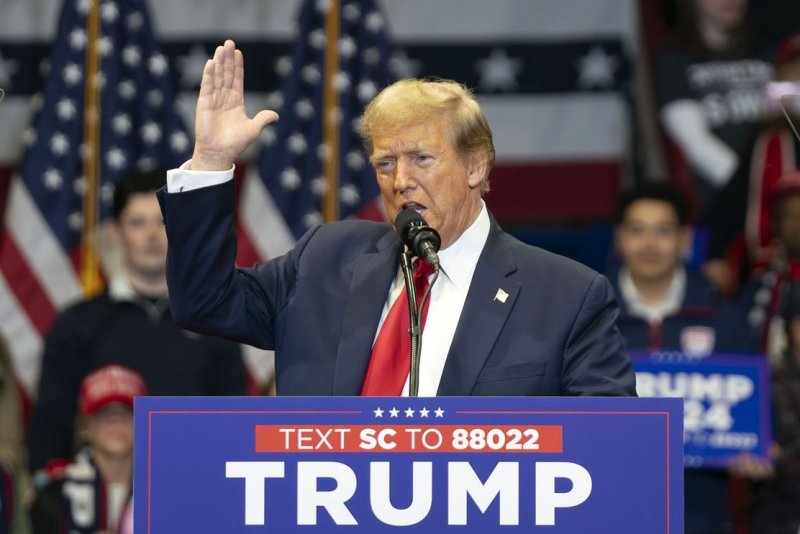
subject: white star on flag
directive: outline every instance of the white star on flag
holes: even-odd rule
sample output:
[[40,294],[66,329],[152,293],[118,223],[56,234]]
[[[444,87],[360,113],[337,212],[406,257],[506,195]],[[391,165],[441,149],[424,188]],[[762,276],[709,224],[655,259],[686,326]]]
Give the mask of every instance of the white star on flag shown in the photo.
[[578,85],[584,88],[590,88],[594,87],[603,88],[612,87],[614,83],[614,74],[619,62],[616,57],[608,55],[602,46],[593,46],[587,55],[578,60],[578,66],[579,76]]
[[379,407],[374,410],[374,414],[376,418],[382,418],[383,416],[384,411]]
[[180,70],[181,86],[188,88],[193,88],[199,85],[202,78],[202,74],[206,63],[209,58],[204,48],[200,45],[194,45],[188,54],[177,58],[178,65]]
[[390,413],[390,417],[398,417],[399,411],[399,410],[394,407],[388,412]]
[[443,417],[444,413],[444,410],[439,407],[435,411],[434,409],[435,417],[439,418]]
[[499,90],[508,91],[518,88],[517,77],[523,68],[523,62],[519,59],[513,59],[509,57],[505,49],[493,49],[488,59],[479,60],[477,69],[480,74],[480,79],[479,86],[487,91]]
[[405,414],[406,418],[413,418],[415,411],[411,408],[410,407],[405,410]]
[[419,410],[420,417],[427,418],[430,411],[426,408],[421,408],[423,409]]

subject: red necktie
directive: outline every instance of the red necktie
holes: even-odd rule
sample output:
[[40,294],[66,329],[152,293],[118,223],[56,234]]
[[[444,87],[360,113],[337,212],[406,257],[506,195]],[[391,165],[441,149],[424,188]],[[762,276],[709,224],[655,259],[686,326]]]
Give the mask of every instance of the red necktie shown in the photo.
[[[361,396],[393,396],[400,395],[410,370],[410,354],[411,344],[409,332],[410,323],[407,292],[404,288],[388,312],[373,347],[365,379],[361,391]],[[434,270],[425,262],[420,260],[414,276],[418,306],[428,286],[428,277]],[[423,329],[430,301],[430,297],[425,303],[420,322]]]

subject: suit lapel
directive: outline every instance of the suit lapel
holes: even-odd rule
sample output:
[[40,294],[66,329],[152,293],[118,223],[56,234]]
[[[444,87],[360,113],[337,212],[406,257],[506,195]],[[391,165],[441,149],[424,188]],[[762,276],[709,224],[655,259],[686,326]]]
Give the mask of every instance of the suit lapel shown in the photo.
[[349,295],[345,310],[341,336],[338,347],[333,387],[333,395],[358,395],[365,375],[375,334],[382,310],[387,298],[388,289],[396,273],[399,263],[400,243],[392,229],[376,244],[376,252],[364,253],[356,257],[353,277]]
[[519,283],[507,277],[516,270],[516,262],[509,246],[502,246],[507,237],[492,218],[492,227],[486,244],[477,264],[450,350],[448,354],[437,394],[441,396],[465,396],[469,395],[513,307],[520,289]]

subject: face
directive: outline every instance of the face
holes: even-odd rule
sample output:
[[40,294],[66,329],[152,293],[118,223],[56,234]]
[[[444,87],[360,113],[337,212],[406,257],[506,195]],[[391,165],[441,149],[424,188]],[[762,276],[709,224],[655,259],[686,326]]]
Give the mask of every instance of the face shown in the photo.
[[89,442],[96,451],[107,456],[124,457],[131,456],[133,449],[133,424],[132,411],[130,407],[120,402],[110,402],[87,417],[87,428],[89,435]]
[[738,26],[742,21],[744,17],[747,5],[746,0],[696,0],[699,18],[709,24],[723,30],[731,30]]
[[645,199],[633,202],[628,208],[624,219],[616,230],[616,245],[624,263],[634,280],[651,281],[665,280],[671,277],[676,267],[682,262],[682,258],[688,247],[688,229],[680,226],[677,215],[671,205],[661,201]]
[[117,226],[124,249],[126,258],[126,265],[131,272],[145,276],[163,275],[166,268],[167,238],[155,192],[151,193],[138,193],[131,196],[128,203],[120,215]]
[[800,259],[800,194],[791,194],[781,201],[777,207],[776,234],[778,238],[784,246],[789,256],[795,259]]
[[452,144],[445,119],[435,117],[425,122],[404,128],[400,132],[374,138],[370,160],[376,171],[377,179],[388,218],[393,221],[401,210],[408,208],[416,209],[431,227],[435,228],[441,236],[443,249],[451,245],[476,219],[480,211],[480,185],[483,179],[484,167],[474,158],[463,158]]

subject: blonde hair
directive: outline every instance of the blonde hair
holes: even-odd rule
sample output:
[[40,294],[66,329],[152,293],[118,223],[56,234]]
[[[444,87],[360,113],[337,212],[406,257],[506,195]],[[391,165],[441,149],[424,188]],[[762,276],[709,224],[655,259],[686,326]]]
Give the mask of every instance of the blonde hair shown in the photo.
[[487,121],[475,97],[467,87],[452,80],[428,80],[408,79],[399,81],[383,89],[368,105],[361,119],[360,132],[368,155],[373,149],[373,140],[379,136],[391,135],[411,125],[429,120],[433,117],[446,116],[452,142],[463,158],[481,156],[485,158],[486,170],[481,186],[481,194],[489,190],[489,172],[495,160],[495,150],[493,145],[492,134]]

